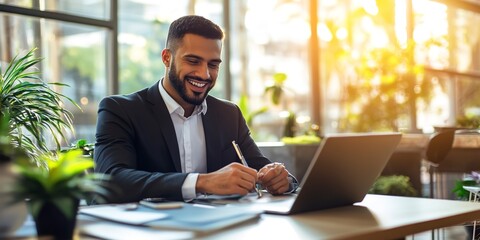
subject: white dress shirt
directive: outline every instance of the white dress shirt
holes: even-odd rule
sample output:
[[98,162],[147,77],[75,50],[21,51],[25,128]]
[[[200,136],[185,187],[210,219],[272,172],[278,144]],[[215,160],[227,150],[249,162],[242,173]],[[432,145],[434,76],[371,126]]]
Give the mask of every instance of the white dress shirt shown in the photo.
[[195,188],[199,173],[207,173],[205,136],[203,126],[202,117],[207,111],[207,105],[205,99],[201,105],[196,106],[192,115],[187,118],[184,117],[185,110],[166,92],[163,86],[163,78],[159,86],[159,91],[166,105],[174,125],[180,156],[182,172],[185,173],[193,173],[188,175],[182,186],[182,195],[184,200],[190,200],[196,197],[196,193]]

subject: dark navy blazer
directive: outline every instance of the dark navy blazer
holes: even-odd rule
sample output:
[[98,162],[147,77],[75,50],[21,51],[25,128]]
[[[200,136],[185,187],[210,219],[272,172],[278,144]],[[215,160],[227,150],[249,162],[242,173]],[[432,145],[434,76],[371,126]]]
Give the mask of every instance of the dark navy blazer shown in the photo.
[[[177,141],[174,126],[164,101],[160,95],[157,83],[152,86],[128,95],[106,97],[99,104],[96,134],[96,143],[94,152],[95,172],[110,174],[120,193],[114,197],[109,202],[128,202],[137,201],[149,197],[162,197],[177,200],[182,200],[182,194],[181,187],[188,173],[181,173],[181,166]],[[240,162],[231,143],[233,139],[238,143],[250,167],[258,170],[270,162],[260,151],[251,136],[248,128],[239,108],[233,103],[210,96],[206,98],[208,109],[206,113],[202,118],[205,135],[207,158],[207,172],[213,172],[233,162]]]

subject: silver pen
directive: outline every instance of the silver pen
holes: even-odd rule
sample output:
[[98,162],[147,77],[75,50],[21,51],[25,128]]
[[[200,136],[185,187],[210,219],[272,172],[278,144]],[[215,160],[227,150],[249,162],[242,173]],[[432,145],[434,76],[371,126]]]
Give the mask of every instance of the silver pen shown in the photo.
[[[233,139],[232,144],[236,152],[238,157],[241,161],[243,165],[248,167],[248,165],[245,158],[244,157],[240,149],[240,148],[237,143]],[[262,197],[262,193],[258,188],[256,183],[255,186],[255,190],[259,199],[260,198]]]

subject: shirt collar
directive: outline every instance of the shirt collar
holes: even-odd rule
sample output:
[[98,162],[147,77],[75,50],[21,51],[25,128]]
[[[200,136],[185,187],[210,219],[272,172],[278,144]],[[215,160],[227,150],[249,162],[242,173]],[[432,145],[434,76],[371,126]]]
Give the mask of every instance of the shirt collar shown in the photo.
[[[170,115],[174,112],[176,112],[181,113],[182,117],[184,113],[184,109],[168,94],[164,88],[162,83],[164,79],[162,77],[162,79],[159,83],[159,91],[161,95],[161,96],[164,100],[166,105]],[[201,105],[196,106],[192,115],[198,114],[201,113],[205,115],[207,111],[207,105],[206,100],[205,98]]]

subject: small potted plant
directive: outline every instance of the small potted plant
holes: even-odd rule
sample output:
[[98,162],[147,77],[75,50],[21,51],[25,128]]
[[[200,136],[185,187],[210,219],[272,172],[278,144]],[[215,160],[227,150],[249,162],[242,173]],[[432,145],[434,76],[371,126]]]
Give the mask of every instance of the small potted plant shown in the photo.
[[[468,201],[470,198],[470,192],[463,187],[480,187],[480,173],[472,170],[471,174],[467,174],[464,178],[455,182],[455,185],[452,191],[456,196],[459,200],[464,200]],[[475,239],[478,239],[480,236],[480,228],[477,226],[475,230],[474,232],[473,225],[471,224],[466,224],[465,227],[468,235],[467,239],[474,239],[472,238],[473,232],[477,233],[474,235],[476,235]]]
[[39,157],[46,163],[48,168],[43,168],[32,165],[32,161],[16,161],[15,165],[15,169],[18,173],[18,177],[14,186],[11,191],[14,198],[19,201],[27,200],[27,205],[32,216],[35,222],[38,236],[51,236],[57,239],[71,239],[75,228],[76,217],[80,200],[83,199],[90,200],[98,196],[95,200],[97,201],[107,196],[108,192],[104,181],[106,178],[101,175],[95,174],[85,174],[85,171],[93,167],[93,159],[84,157],[81,150],[73,150],[55,154],[45,154]]
[[58,82],[48,82],[41,79],[40,73],[36,67],[43,59],[34,56],[35,48],[24,55],[16,56],[4,69],[0,68],[0,113],[9,115],[9,136],[14,145],[23,149],[29,156],[33,160],[39,165],[43,164],[37,157],[43,153],[51,150],[47,145],[46,136],[51,136],[56,144],[57,151],[59,150],[61,141],[66,139],[65,133],[69,131],[73,131],[73,114],[64,107],[64,103],[68,102],[79,108],[81,107],[72,99],[54,89],[68,85]]

